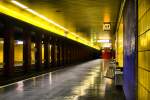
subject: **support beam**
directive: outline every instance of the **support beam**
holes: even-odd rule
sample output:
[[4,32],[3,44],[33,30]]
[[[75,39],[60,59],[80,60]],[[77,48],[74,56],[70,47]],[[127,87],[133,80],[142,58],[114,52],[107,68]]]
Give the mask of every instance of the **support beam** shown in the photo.
[[51,49],[51,58],[52,62],[51,60],[51,66],[54,67],[55,67],[55,40],[52,36],[51,42],[51,46],[52,44]]
[[23,45],[23,65],[24,71],[25,73],[29,71],[31,67],[31,37],[29,32],[27,31],[26,30],[23,34],[24,39],[23,42],[24,40]]
[[44,64],[45,68],[49,68],[50,66],[50,47],[49,44],[50,46],[49,41],[49,37],[47,36],[45,36],[44,43]]
[[42,39],[40,34],[37,34],[36,36],[35,49],[36,49],[35,52],[35,66],[37,71],[39,71],[41,69],[42,63]]
[[4,29],[4,76],[9,77],[13,76],[14,70],[14,38],[13,33],[14,35],[14,29],[10,28],[12,27],[8,27]]
[[63,66],[63,61],[62,63],[63,59],[62,61],[63,58],[62,51],[62,44],[60,42],[60,66]]
[[60,57],[61,57],[60,55],[61,53],[60,54],[61,50],[60,51],[61,47],[58,39],[57,41],[57,66],[60,66]]
[[70,48],[66,47],[66,63],[68,66],[69,62],[69,49]]
[[62,45],[62,58],[61,63],[62,61],[62,66],[65,66],[65,49],[63,43]]

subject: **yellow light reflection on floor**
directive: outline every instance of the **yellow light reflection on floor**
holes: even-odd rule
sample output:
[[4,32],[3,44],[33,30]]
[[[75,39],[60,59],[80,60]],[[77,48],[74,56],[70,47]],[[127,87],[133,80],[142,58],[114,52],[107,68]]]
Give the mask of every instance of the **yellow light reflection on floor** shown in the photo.
[[[72,100],[78,100],[79,97],[85,95],[86,95],[86,89],[87,91],[90,87],[90,86],[94,84],[95,78],[99,76],[100,74],[99,75],[100,69],[98,65],[97,67],[91,70],[88,74],[89,74],[79,86],[75,86],[72,90],[72,92],[74,95],[70,97]],[[103,86],[99,87],[100,88],[103,90],[103,94],[101,91],[100,95],[103,96],[105,95],[105,86],[101,85]]]

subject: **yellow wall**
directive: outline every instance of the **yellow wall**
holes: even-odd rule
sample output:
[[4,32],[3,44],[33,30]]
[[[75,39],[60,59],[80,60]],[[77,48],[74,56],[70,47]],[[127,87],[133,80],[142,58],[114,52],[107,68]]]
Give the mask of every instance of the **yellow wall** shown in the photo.
[[[15,44],[14,51],[14,58],[15,64],[23,64],[22,60],[23,62],[23,46],[24,45],[20,44],[21,45]],[[32,64],[35,64],[35,49],[34,45],[36,44],[32,43],[31,46],[31,58]],[[0,43],[0,64],[4,63],[3,62],[3,45],[4,44]],[[42,63],[44,63],[44,45],[42,45]],[[0,68],[2,67],[1,65]]]
[[[23,62],[23,45],[21,44],[17,45],[19,44],[14,44],[14,60],[15,64],[23,64],[22,60]],[[0,43],[0,64],[4,63],[3,62],[3,43]],[[0,67],[3,68],[1,65]]]
[[31,64],[35,64],[35,43],[31,43]]
[[0,63],[3,63],[3,44],[0,43]]
[[123,18],[121,18],[121,23],[120,21],[118,32],[116,34],[116,52],[117,50],[116,55],[117,60],[119,63],[119,67],[123,67]]
[[150,0],[139,0],[138,3],[138,100],[149,100],[150,98]]
[[17,64],[23,64],[23,44],[16,44],[15,42],[14,49],[14,63]]
[[44,44],[42,44],[42,63],[44,63]]
[[[0,68],[3,68],[3,43],[0,43]],[[1,38],[0,40],[2,41]]]

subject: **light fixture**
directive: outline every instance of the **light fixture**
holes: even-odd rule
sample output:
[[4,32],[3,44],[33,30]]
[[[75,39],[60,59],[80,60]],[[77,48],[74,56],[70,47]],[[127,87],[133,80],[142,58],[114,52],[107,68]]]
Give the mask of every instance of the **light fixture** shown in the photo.
[[1,39],[0,44],[4,44],[4,40],[3,42]]
[[44,16],[35,11],[20,3],[14,0],[11,1],[11,2],[16,5],[29,12],[35,15],[48,22],[62,29],[66,32],[68,32],[72,34],[76,37],[78,37],[82,40],[85,41],[85,39],[81,37],[73,32],[72,32],[60,25],[51,20]]
[[27,9],[28,7],[20,3],[15,0],[11,0],[12,3],[24,9]]
[[[49,30],[50,30],[48,25],[43,24],[45,20],[48,24],[49,23],[52,24],[57,27],[64,31],[64,32],[68,32],[70,34],[67,35],[62,33],[62,31],[59,33],[56,31],[56,34],[60,34],[60,35],[65,36],[70,39],[77,41],[81,43],[97,49],[100,49],[96,46],[92,46],[91,44],[92,43],[88,41],[84,38],[73,32],[72,32],[64,27],[58,24],[50,19],[39,13],[31,9],[25,5],[15,0],[10,0],[11,3],[24,10],[24,11],[28,11],[27,12],[32,14],[33,15],[37,16],[39,18],[43,19],[43,23],[39,24],[38,21],[36,24],[35,21],[33,25],[38,25],[36,26],[40,25],[40,27],[44,28],[45,30],[45,28]],[[14,12],[9,12],[9,16],[11,14],[14,16],[15,15]],[[5,13],[7,13],[6,10],[8,9],[5,8],[6,6],[3,7]],[[33,20],[29,21],[25,21],[30,23],[32,23]],[[55,32],[53,29],[51,30]],[[21,19],[20,16],[19,19]],[[25,18],[22,19],[25,20]]]
[[15,0],[11,0],[12,3],[16,5],[29,12],[43,19],[44,20],[48,21],[48,22],[53,24],[58,27],[66,31],[67,31],[69,30],[60,25],[51,20],[44,16],[33,10],[22,4]]
[[16,44],[21,45],[23,44],[23,41],[21,41],[17,40],[16,43]]
[[97,42],[102,43],[109,43],[111,41],[109,40],[97,40]]
[[35,47],[35,43],[34,42],[33,47]]

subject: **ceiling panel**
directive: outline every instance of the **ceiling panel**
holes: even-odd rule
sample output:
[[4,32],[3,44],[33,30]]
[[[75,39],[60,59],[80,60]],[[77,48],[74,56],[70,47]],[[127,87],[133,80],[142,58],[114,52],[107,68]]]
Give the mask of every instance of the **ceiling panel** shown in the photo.
[[[80,32],[82,36],[86,37],[89,39],[91,38],[91,34],[95,33],[97,38],[98,38],[105,35],[103,34],[108,34],[112,33],[115,27],[118,16],[118,14],[122,0],[17,0],[26,5],[32,9],[35,10],[40,13],[51,19],[61,25],[65,27],[74,32]],[[102,30],[103,28],[102,26],[104,22],[111,22],[112,27],[112,31],[110,32],[105,32]]]

